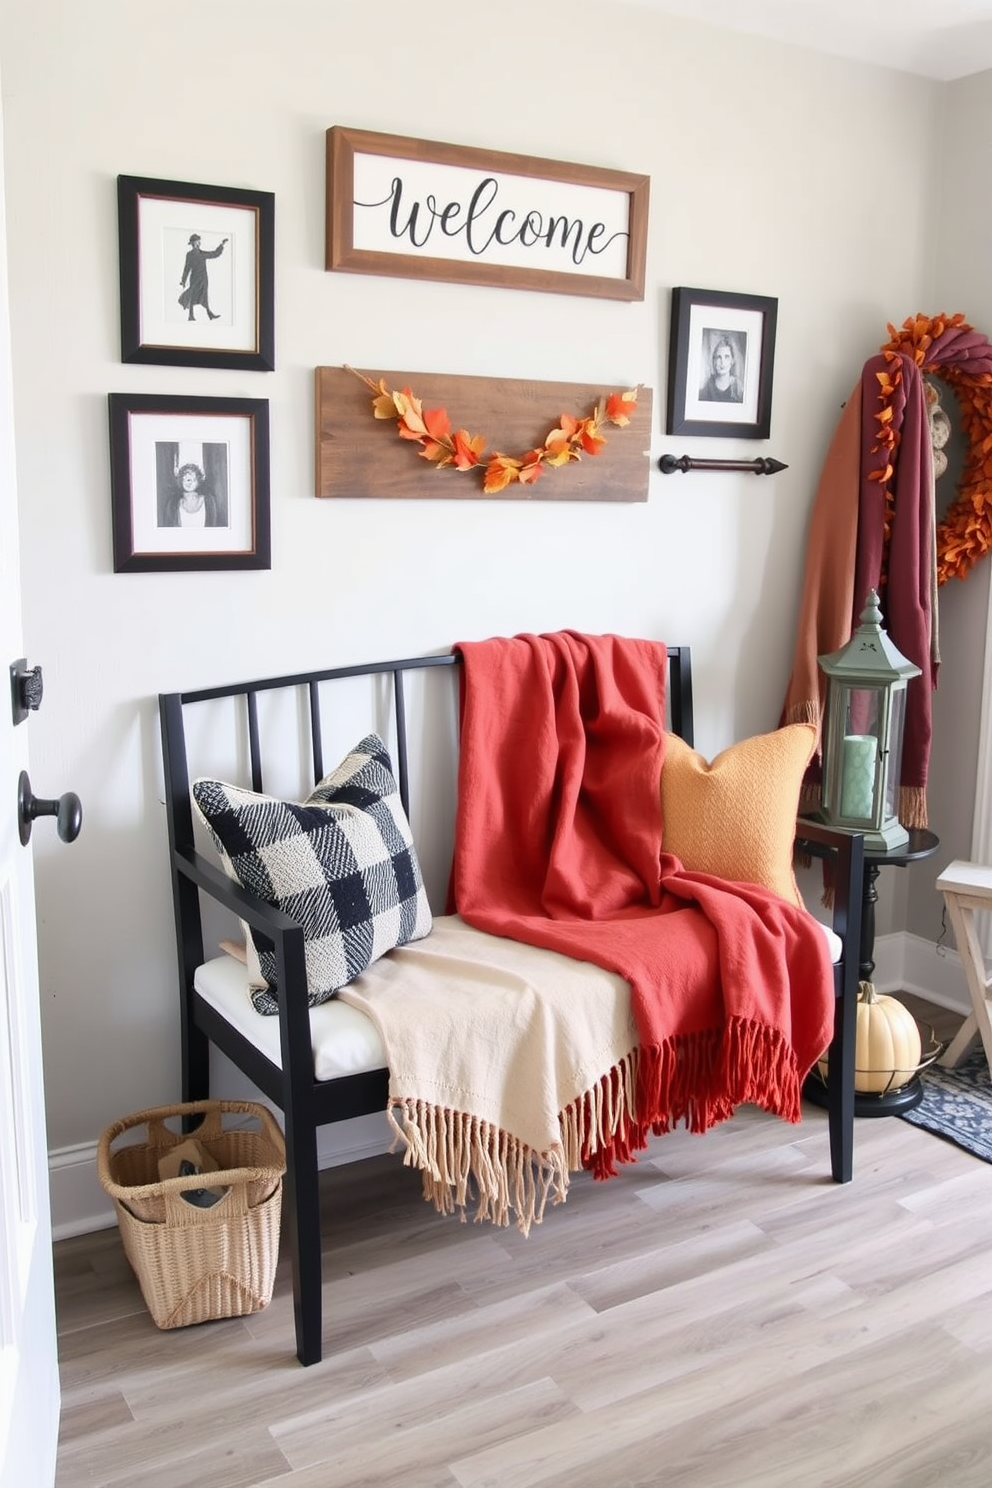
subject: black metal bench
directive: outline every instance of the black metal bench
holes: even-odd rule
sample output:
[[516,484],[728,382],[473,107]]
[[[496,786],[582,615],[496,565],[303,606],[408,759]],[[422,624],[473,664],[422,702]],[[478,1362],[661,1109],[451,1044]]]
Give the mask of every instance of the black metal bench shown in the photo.
[[[290,695],[307,789],[326,773],[327,691],[349,679],[368,679],[371,725],[390,745],[404,808],[410,816],[409,685],[444,668],[443,709],[450,710],[451,738],[457,711],[458,655],[445,654],[302,673],[160,696],[166,801],[181,994],[182,1100],[209,1098],[209,1043],[223,1052],[284,1115],[287,1158],[283,1221],[292,1261],[297,1354],[306,1366],[322,1357],[321,1258],[317,1138],[318,1127],[386,1109],[389,1073],[383,1069],[318,1082],[314,1076],[302,930],[292,919],[250,895],[197,848],[189,784],[202,767],[190,768],[194,732],[210,742],[211,767],[218,756],[218,730],[230,735],[228,759],[236,761],[246,785],[259,792],[266,788],[266,702],[275,695]],[[835,968],[837,1003],[827,1094],[832,1176],[838,1182],[850,1181],[853,1163],[854,1057],[863,839],[802,820],[797,831],[807,851],[833,860],[833,926],[845,949]],[[279,1032],[282,1067],[264,1055],[195,990],[194,975],[205,959],[204,910],[208,904],[234,913],[272,942],[280,990]],[[688,744],[693,742],[691,669],[689,648],[669,648],[668,723]],[[198,731],[190,728],[190,711],[212,705],[218,717]]]

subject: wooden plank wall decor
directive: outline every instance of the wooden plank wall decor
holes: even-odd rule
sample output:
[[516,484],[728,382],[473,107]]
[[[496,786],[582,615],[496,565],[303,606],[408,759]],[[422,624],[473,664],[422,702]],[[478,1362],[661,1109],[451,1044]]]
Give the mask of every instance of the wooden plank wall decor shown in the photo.
[[353,371],[341,366],[316,368],[316,496],[352,498],[644,502],[648,493],[652,389],[640,386],[636,408],[627,427],[604,424],[605,444],[599,453],[557,468],[545,468],[537,481],[526,485],[515,482],[497,495],[484,496],[482,470],[487,457],[497,452],[518,456],[542,444],[563,413],[579,419],[589,415],[600,399],[633,386],[622,381],[591,385],[363,368],[359,370],[375,383],[382,377],[390,390],[410,388],[426,408],[445,408],[453,426],[487,439],[483,465],[472,471],[438,469],[422,458],[416,445],[398,437],[395,421],[374,418],[371,392]]

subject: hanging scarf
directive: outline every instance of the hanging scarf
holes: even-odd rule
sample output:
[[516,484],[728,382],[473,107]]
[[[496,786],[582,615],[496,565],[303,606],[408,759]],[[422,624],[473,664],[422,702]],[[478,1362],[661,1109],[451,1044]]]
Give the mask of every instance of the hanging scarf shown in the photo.
[[[892,352],[869,358],[848,400],[830,447],[814,501],[793,667],[781,722],[809,721],[822,725],[827,684],[816,658],[842,648],[856,629],[870,589],[883,593],[884,625],[894,645],[921,670],[908,684],[898,815],[908,828],[927,825],[926,788],[931,739],[931,700],[938,670],[932,646],[934,578],[932,457],[923,381],[918,365],[909,356]],[[800,807],[806,812],[819,806],[823,759],[818,751],[805,782]],[[877,416],[883,402],[880,378],[890,378],[884,401],[890,411],[886,426],[892,437],[882,440]]]

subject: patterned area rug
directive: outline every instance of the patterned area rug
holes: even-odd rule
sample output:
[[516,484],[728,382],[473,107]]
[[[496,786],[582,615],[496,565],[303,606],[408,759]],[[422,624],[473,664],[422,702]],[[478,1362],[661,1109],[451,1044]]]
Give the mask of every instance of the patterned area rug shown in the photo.
[[980,1043],[956,1069],[946,1069],[934,1063],[921,1073],[925,1096],[917,1107],[902,1115],[902,1119],[943,1137],[988,1162],[992,1162],[992,1081],[983,1048]]

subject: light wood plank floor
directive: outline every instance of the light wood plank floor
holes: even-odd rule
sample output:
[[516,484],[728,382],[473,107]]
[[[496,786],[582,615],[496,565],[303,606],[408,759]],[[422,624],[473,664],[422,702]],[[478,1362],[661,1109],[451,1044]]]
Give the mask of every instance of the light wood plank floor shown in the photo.
[[196,1488],[753,1488],[986,1488],[992,1480],[992,1167],[897,1118],[858,1120],[854,1184],[830,1182],[825,1113],[811,1105],[796,1128],[749,1109],[703,1138],[680,1133],[656,1140],[638,1163],[607,1184],[576,1178],[566,1206],[552,1210],[532,1236],[439,1218],[421,1199],[417,1177],[386,1156],[325,1173],[325,1361],[306,1371],[294,1360],[288,1268],[281,1264],[273,1303],[255,1317],[160,1333],[147,1314],[114,1229],[55,1245],[63,1402],[57,1488]]

